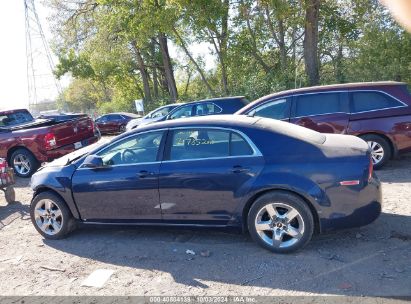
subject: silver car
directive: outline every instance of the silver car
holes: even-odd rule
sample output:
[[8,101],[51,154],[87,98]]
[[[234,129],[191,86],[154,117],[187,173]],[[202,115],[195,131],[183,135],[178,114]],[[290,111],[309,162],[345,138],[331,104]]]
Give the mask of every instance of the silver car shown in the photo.
[[131,120],[130,120],[126,126],[126,131],[129,131],[136,128],[137,127],[141,124],[147,124],[159,120],[165,116],[172,110],[178,106],[182,104],[183,103],[173,103],[175,104],[171,104],[160,107],[152,111],[146,115],[144,117]]

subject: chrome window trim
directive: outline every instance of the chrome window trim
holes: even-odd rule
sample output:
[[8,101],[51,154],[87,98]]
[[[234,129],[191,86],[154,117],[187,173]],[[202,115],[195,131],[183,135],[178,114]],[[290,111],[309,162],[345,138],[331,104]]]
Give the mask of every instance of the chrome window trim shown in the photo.
[[[148,133],[158,132],[162,131],[163,132],[168,130],[173,131],[173,130],[196,129],[208,129],[228,131],[234,132],[245,140],[253,150],[253,155],[226,156],[218,157],[202,158],[198,158],[179,160],[166,160],[151,162],[146,162],[125,164],[121,164],[117,165],[107,166],[107,168],[111,168],[127,166],[144,165],[156,164],[176,162],[187,161],[225,159],[239,158],[250,157],[259,157],[263,156],[261,152],[251,139],[247,135],[240,131],[232,128],[216,127],[211,126],[209,127],[201,126],[195,126],[178,127],[174,127],[151,130],[135,133],[128,135],[120,140],[124,140],[137,135]],[[119,141],[115,141],[95,152],[94,155],[98,155],[98,153],[102,152],[117,143]],[[77,170],[92,170],[92,168],[83,167],[83,163]]]
[[252,149],[254,154],[250,155],[226,156],[217,157],[197,158],[177,160],[163,160],[162,163],[167,163],[187,161],[209,160],[224,159],[242,158],[247,157],[259,157],[263,156],[259,149],[258,148],[254,143],[247,135],[240,131],[235,129],[229,128],[219,127],[215,127],[209,126],[211,127],[199,126],[189,126],[185,127],[177,127],[168,129],[171,131],[178,130],[198,129],[219,130],[233,132],[235,133],[244,139]]
[[374,92],[381,93],[397,101],[403,105],[398,106],[382,108],[371,110],[362,111],[356,112],[352,112],[349,114],[358,114],[372,112],[384,110],[400,108],[408,107],[408,105],[400,100],[394,96],[384,91],[378,90],[366,90],[368,89],[363,90],[359,89],[361,90],[357,90],[349,91],[353,93],[360,92]]
[[358,92],[372,92],[381,93],[397,101],[403,105],[400,106],[390,107],[371,110],[356,112],[344,112],[342,111],[325,113],[321,114],[315,114],[303,116],[290,117],[290,119],[294,118],[295,119],[300,119],[298,118],[317,116],[335,114],[358,114],[370,112],[400,108],[408,107],[408,105],[396,97],[384,91],[376,89],[352,89],[347,88],[346,90],[335,90],[316,92],[311,92],[294,94],[286,95],[272,99],[261,104],[257,105],[253,108],[246,114],[252,113],[254,111],[258,108],[266,104],[273,102],[277,100],[284,99],[292,97],[296,97],[304,95],[322,94],[331,93],[349,93],[347,94]]
[[341,111],[337,112],[332,112],[320,114],[315,114],[303,116],[291,117],[289,118],[292,119],[299,119],[307,117],[320,116],[326,115],[341,114],[345,114],[349,115],[351,113],[344,112],[340,112]]

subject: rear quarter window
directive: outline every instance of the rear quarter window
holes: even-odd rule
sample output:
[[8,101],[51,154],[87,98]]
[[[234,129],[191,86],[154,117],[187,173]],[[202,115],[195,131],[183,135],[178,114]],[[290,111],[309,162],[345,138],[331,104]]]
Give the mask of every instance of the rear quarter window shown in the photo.
[[386,94],[379,92],[373,92],[366,91],[362,92],[352,92],[352,100],[351,113],[355,113],[371,111],[404,106],[404,104]]

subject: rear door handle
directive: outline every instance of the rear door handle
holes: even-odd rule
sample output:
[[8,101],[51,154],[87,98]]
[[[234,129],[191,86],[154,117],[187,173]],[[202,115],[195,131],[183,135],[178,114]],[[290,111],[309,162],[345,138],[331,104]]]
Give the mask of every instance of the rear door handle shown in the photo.
[[250,171],[250,168],[246,168],[239,165],[235,165],[237,166],[233,166],[233,169],[232,167],[231,172],[236,173],[242,173]]
[[150,172],[146,170],[141,170],[138,174],[138,175],[140,178],[144,178],[148,176],[151,176],[155,174],[154,172]]

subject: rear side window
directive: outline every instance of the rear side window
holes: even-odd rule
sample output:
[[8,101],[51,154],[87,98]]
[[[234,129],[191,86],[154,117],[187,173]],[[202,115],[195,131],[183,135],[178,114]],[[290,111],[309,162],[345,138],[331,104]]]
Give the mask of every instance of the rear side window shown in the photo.
[[192,113],[193,105],[186,105],[188,106],[183,106],[178,108],[171,114],[170,119],[173,119],[187,117],[191,117],[192,115]]
[[344,112],[344,107],[340,93],[320,93],[318,94],[314,94],[300,95],[295,97],[296,102],[295,109],[295,117],[300,117],[326,114],[340,112]]
[[402,103],[387,95],[382,93],[376,92],[352,92],[352,113],[356,113],[368,111],[378,110],[388,108],[403,106]]
[[196,107],[196,116],[209,115],[217,114],[222,112],[222,109],[218,106],[212,103],[206,103],[202,104],[197,104]]
[[253,154],[253,150],[243,137],[235,133],[231,132],[230,147],[230,156],[244,156],[251,155]]
[[253,151],[249,145],[242,137],[237,134],[227,130],[201,129],[194,129],[174,130],[170,149],[170,160],[181,160],[198,159],[233,156],[252,155]]
[[18,111],[20,112],[16,112],[7,114],[0,114],[0,127],[10,126],[17,125],[33,121],[33,117],[31,115],[28,111]]
[[269,118],[274,119],[282,119],[289,118],[289,105],[286,99],[281,99],[273,101],[264,104],[251,112],[254,116]]

